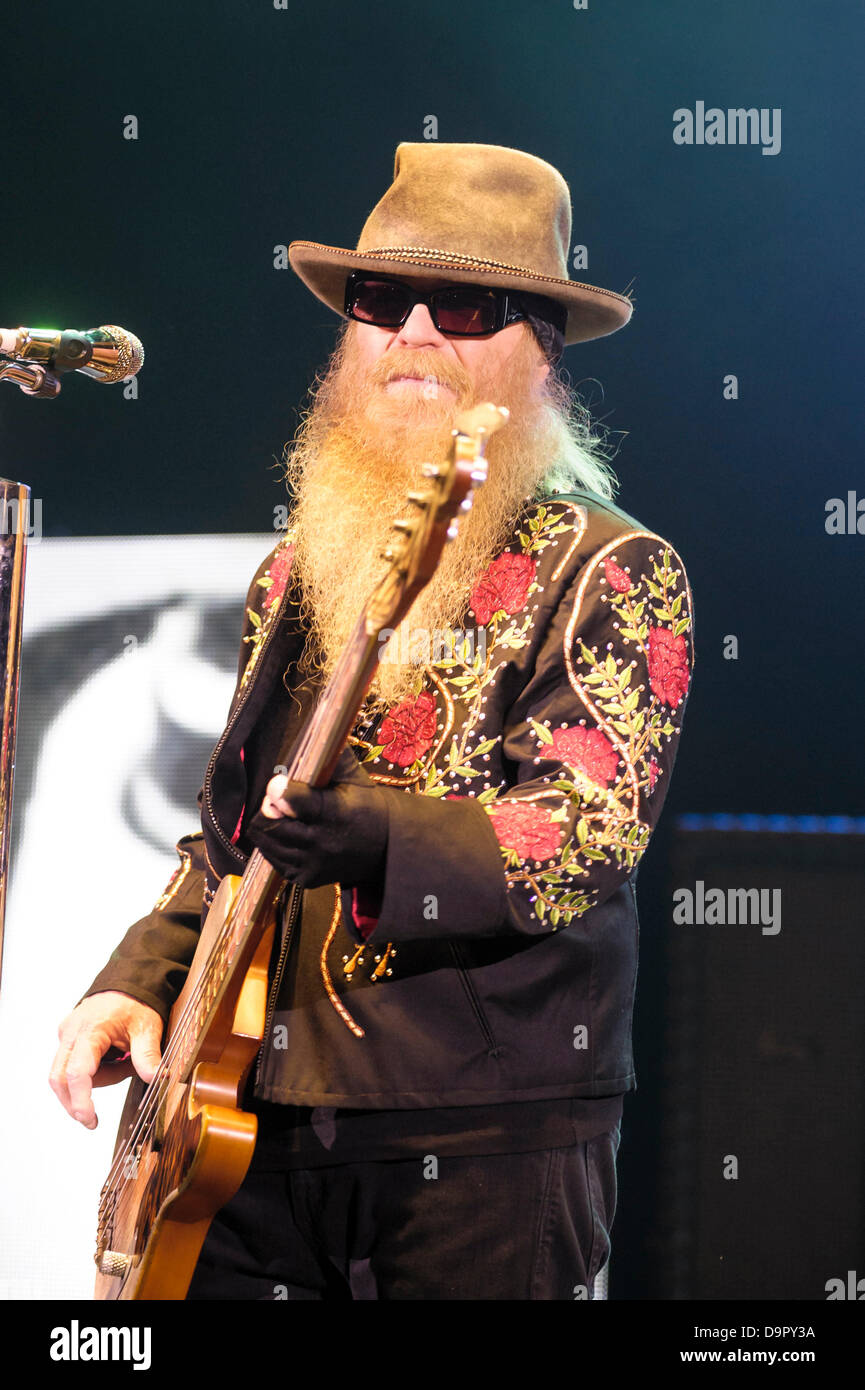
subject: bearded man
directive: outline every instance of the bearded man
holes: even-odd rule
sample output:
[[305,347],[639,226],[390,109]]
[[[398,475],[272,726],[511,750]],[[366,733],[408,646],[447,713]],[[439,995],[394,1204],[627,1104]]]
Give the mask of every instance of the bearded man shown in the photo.
[[[347,321],[286,463],[293,503],[286,531],[250,586],[235,696],[200,795],[203,830],[180,841],[181,867],[151,912],[131,929],[62,1029],[51,1084],[71,1114],[93,1128],[91,1089],[133,1069],[145,1082],[154,1075],[163,1027],[195,948],[201,921],[224,874],[240,874],[253,846],[304,893],[296,922],[283,922],[274,947],[265,1037],[244,1103],[258,1115],[259,1137],[247,1179],[213,1221],[188,1292],[191,1298],[404,1299],[589,1299],[610,1251],[623,1095],[635,1085],[630,1035],[638,950],[635,873],[667,796],[693,665],[690,591],[683,563],[669,543],[615,506],[609,460],[555,369],[564,347],[617,331],[632,315],[628,297],[569,280],[570,194],[561,174],[537,157],[501,146],[400,144],[392,184],[368,219],[355,251],[295,241],[290,263],[312,291]],[[330,786],[314,790],[273,771],[329,678],[367,597],[388,567],[382,551],[429,463],[443,460],[459,413],[485,400],[509,409],[509,422],[488,443],[489,475],[432,578],[389,643]],[[132,1055],[121,1069],[104,1060],[111,1047]]]

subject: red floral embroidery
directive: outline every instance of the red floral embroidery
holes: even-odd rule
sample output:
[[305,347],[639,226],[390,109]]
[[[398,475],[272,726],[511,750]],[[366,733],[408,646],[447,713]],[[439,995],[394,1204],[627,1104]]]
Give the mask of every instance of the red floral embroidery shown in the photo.
[[490,621],[494,613],[503,610],[510,616],[523,608],[536,572],[535,563],[528,554],[505,552],[493,560],[471,590],[471,607],[479,623],[484,626]]
[[604,569],[607,581],[616,592],[627,593],[633,587],[629,575],[607,557],[604,562]]
[[489,808],[489,812],[498,839],[505,848],[514,850],[522,859],[543,860],[556,854],[560,846],[562,830],[561,824],[551,819],[551,812],[537,805],[513,801]]
[[556,729],[553,733],[553,746],[557,755],[567,766],[580,770],[596,783],[607,787],[615,778],[618,761],[618,754],[606,736],[599,729],[588,729],[583,725]]
[[648,632],[648,667],[651,689],[663,701],[673,708],[677,707],[687,693],[689,682],[689,674],[687,648],[684,635],[675,636],[668,628],[653,626]]
[[426,691],[414,698],[409,698],[388,711],[381,723],[378,742],[383,746],[383,754],[387,761],[402,768],[409,766],[426,752],[432,744],[436,729],[436,710],[434,697]]
[[654,788],[659,773],[659,769],[657,761],[654,757],[651,757],[649,765],[649,791],[651,792]]
[[291,570],[295,548],[294,544],[289,544],[279,551],[268,573],[272,581],[265,597],[263,606],[267,609],[271,609],[282,599]]

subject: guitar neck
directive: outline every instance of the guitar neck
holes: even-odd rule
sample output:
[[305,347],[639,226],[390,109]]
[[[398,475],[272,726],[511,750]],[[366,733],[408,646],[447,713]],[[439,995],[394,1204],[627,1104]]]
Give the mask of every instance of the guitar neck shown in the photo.
[[[447,540],[456,534],[458,514],[470,508],[473,489],[486,477],[483,449],[486,438],[507,420],[507,410],[487,404],[474,407],[456,426],[449,463],[424,469],[430,490],[407,494],[418,514],[410,521],[396,520],[393,527],[402,533],[402,542],[383,553],[392,564],[365,605],[328,683],[300,734],[283,753],[280,760],[291,780],[318,787],[326,786],[352,730],[386,644],[383,639],[401,623],[436,568]],[[285,882],[257,850],[252,852],[233,899],[226,905],[225,918],[196,988],[183,1003],[182,1023],[189,1035],[182,1043],[185,1075],[200,1060],[208,1060],[206,1036],[217,1014],[233,1016],[246,969],[269,923]]]
[[378,631],[370,631],[366,617],[362,616],[358,621],[338,661],[331,678],[299,736],[291,741],[280,760],[287,770],[289,780],[302,782],[311,786],[322,787],[330,782],[334,767],[357,719],[362,704],[374,676],[381,652],[382,645]]
[[[180,1001],[176,1058],[182,1080],[186,1080],[201,1061],[217,1060],[226,1027],[233,1015],[252,956],[271,920],[285,881],[256,848],[251,854],[194,991]],[[316,786],[327,785],[371,683],[381,650],[377,631],[369,631],[367,621],[360,618],[321,697],[283,763],[290,779]]]

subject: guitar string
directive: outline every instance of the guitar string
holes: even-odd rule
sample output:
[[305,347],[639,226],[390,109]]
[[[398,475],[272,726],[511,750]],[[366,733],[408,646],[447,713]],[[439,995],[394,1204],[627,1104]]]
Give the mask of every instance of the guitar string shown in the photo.
[[[188,1001],[157,1070],[141,1102],[133,1127],[115,1158],[102,1190],[99,1213],[113,1199],[113,1212],[117,1213],[125,1197],[131,1197],[128,1177],[121,1172],[133,1151],[145,1141],[154,1124],[166,1090],[174,1079],[169,1073],[181,1047],[185,1043],[190,1022],[213,975],[215,964],[222,964],[218,957],[228,942],[231,924],[251,891],[250,859],[229,917],[220,932],[208,958],[207,966]],[[326,710],[332,706],[332,700],[322,698],[301,734],[292,756],[288,779],[310,782],[317,770],[306,764],[314,759],[312,751],[318,742],[319,728],[327,720]],[[345,692],[344,687],[354,680],[356,672],[352,649],[353,644],[349,642],[328,686],[327,695],[340,701]],[[364,621],[360,618],[355,635],[360,637]],[[254,852],[260,861],[265,862],[259,850]],[[118,1187],[118,1178],[122,1178],[122,1186]]]
[[[217,968],[223,966],[222,952],[229,942],[232,923],[252,889],[248,887],[258,868],[250,875],[248,871],[256,857],[265,863],[263,856],[256,850],[247,865],[237,894],[231,906],[230,914],[220,931],[208,958],[205,969],[190,997],[156,1072],[143,1097],[133,1127],[115,1158],[102,1190],[99,1209],[100,1221],[110,1198],[114,1197],[112,1216],[129,1191],[126,1177],[119,1193],[115,1190],[117,1177],[133,1150],[143,1141],[142,1137],[152,1126],[166,1090],[173,1079],[168,1072],[187,1038],[190,1022]],[[310,783],[312,768],[304,775],[303,765],[315,741],[319,726],[325,720],[325,709],[332,701],[321,699],[295,748],[289,778]],[[334,696],[339,688],[353,680],[356,669],[351,658],[353,644],[349,643],[343,653],[326,693]],[[366,636],[363,616],[356,627],[356,634]]]
[[253,875],[245,875],[226,921],[222,926],[207,961],[207,967],[197,983],[178,1021],[178,1025],[161,1060],[156,1073],[142,1099],[131,1131],[114,1160],[103,1189],[107,1199],[118,1175],[132,1151],[142,1142],[142,1133],[151,1123],[151,1112],[161,1104],[166,1083],[174,1079],[168,1074],[170,1069],[189,1037],[189,1025],[217,968],[224,964],[224,952],[229,943],[237,912],[243,907],[250,892],[252,879],[265,861],[259,851],[254,851],[257,861],[254,865],[252,856],[247,868],[254,867]]
[[[253,890],[252,881],[266,861],[260,851],[254,850],[246,867],[241,884],[228,917],[214,943],[205,968],[183,1011],[156,1073],[142,1099],[132,1129],[115,1157],[103,1187],[99,1210],[113,1195],[115,1210],[121,1197],[128,1191],[128,1178],[123,1176],[123,1185],[118,1194],[117,1180],[131,1153],[145,1140],[164,1097],[164,1092],[173,1079],[169,1071],[188,1036],[189,1025],[212,978],[216,966],[224,964],[220,956],[228,943],[235,918]],[[301,740],[302,746],[292,758],[289,774],[290,780],[309,781],[309,774],[304,776],[309,739],[323,716],[318,706]]]
[[[175,1059],[178,1047],[167,1051],[140,1107],[133,1130],[118,1154],[105,1185],[100,1202],[100,1217],[103,1221],[121,1215],[124,1207],[131,1194],[128,1180],[131,1175],[120,1172],[134,1149],[147,1138],[154,1119],[154,1105],[157,1113],[172,1079],[169,1070]],[[178,1046],[185,1046],[189,1036],[189,1015],[197,1009],[202,990],[198,988],[190,998],[188,1009],[184,1010],[177,1032]],[[223,965],[224,951],[231,933],[224,928],[209,958],[211,964],[219,956],[219,966]],[[119,1176],[123,1176],[123,1186],[118,1190],[117,1181]],[[206,983],[203,976],[201,984]]]
[[[178,1054],[188,1042],[190,1033],[189,1025],[199,1006],[201,1000],[218,967],[223,964],[225,947],[228,943],[230,932],[227,922],[223,927],[208,960],[208,967],[193,991],[178,1022],[178,1027],[141,1102],[132,1128],[113,1163],[104,1188],[105,1199],[109,1199],[116,1184],[116,1180],[130,1155],[144,1138],[154,1116],[152,1112],[161,1105],[167,1084],[172,1080],[170,1070]],[[124,1183],[129,1179],[126,1173]]]
[[[222,926],[207,960],[207,967],[197,983],[178,1021],[178,1025],[160,1062],[157,1072],[142,1099],[134,1126],[112,1166],[106,1185],[128,1156],[130,1149],[137,1144],[141,1128],[152,1106],[161,1082],[172,1079],[166,1076],[167,1070],[176,1058],[178,1052],[188,1040],[190,1022],[199,1005],[203,994],[213,978],[216,968],[224,963],[224,951],[229,941],[236,913],[243,905],[243,900],[249,894],[252,874],[246,884],[242,884],[232,905],[230,914]],[[253,867],[255,873],[264,862],[263,857],[256,850],[257,860],[254,864],[251,856],[249,867]]]
[[[166,1087],[173,1079],[168,1073],[186,1036],[191,1017],[196,1011],[213,973],[213,965],[229,938],[231,924],[252,890],[251,883],[261,865],[266,863],[260,851],[254,850],[247,865],[229,916],[221,929],[208,958],[207,966],[189,999],[157,1070],[142,1100],[132,1129],[115,1157],[103,1187],[103,1201],[107,1202],[115,1194],[115,1209],[118,1199],[116,1195],[117,1179],[132,1151],[142,1143],[155,1118],[154,1111],[161,1105]],[[323,700],[316,708],[308,725],[302,734],[299,746],[292,757],[289,772],[289,780],[309,781],[314,770],[304,767],[309,755],[310,742],[324,718]],[[128,1179],[124,1177],[120,1195],[127,1190]],[[255,862],[253,873],[248,872]]]
[[[216,964],[222,964],[218,957],[228,943],[232,923],[252,891],[252,882],[261,864],[267,863],[260,851],[255,850],[248,863],[230,913],[211,950],[206,967],[187,1003],[157,1070],[140,1104],[132,1129],[115,1157],[103,1187],[100,1202],[100,1216],[113,1197],[113,1212],[117,1212],[125,1196],[129,1195],[128,1177],[121,1173],[134,1149],[144,1143],[154,1124],[166,1090],[173,1080],[169,1072],[187,1035],[190,1022],[213,975]],[[324,723],[326,701],[322,700],[316,708],[298,743],[291,760],[288,779],[309,782],[315,774],[314,768],[306,766],[316,741],[320,724]],[[328,694],[342,693],[334,689],[350,676],[349,664],[346,660],[342,670],[337,669],[328,690]],[[254,860],[258,860],[252,874],[248,873]],[[121,1176],[123,1185],[118,1188],[118,1180]]]

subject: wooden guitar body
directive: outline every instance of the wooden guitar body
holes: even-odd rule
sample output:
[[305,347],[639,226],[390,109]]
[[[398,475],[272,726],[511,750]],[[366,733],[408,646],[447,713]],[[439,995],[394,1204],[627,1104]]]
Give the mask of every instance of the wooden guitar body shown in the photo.
[[224,877],[209,911],[184,989],[174,1005],[166,1034],[163,1060],[172,1060],[149,1085],[133,1080],[120,1128],[111,1174],[103,1189],[97,1243],[96,1298],[108,1300],[184,1299],[213,1215],[236,1193],[246,1174],[256,1142],[257,1118],[238,1109],[246,1080],[263,1038],[266,1005],[267,973],[276,916],[258,934],[258,944],[247,945],[248,967],[239,962],[240,989],[234,1002],[228,994],[213,1010],[208,1027],[196,1038],[191,1058],[183,1034],[212,1008],[207,975],[241,882],[240,876]]

